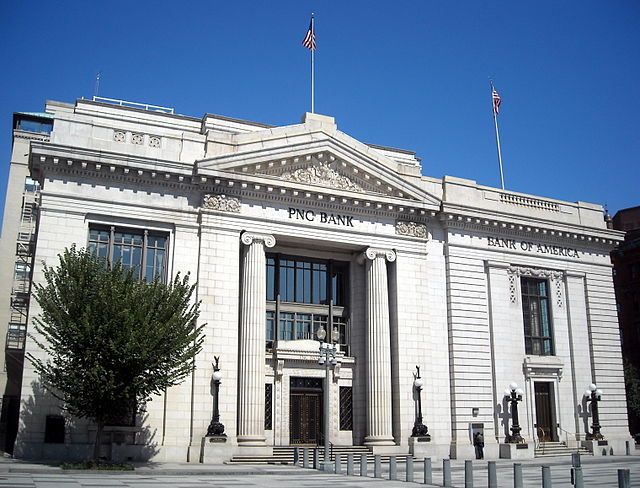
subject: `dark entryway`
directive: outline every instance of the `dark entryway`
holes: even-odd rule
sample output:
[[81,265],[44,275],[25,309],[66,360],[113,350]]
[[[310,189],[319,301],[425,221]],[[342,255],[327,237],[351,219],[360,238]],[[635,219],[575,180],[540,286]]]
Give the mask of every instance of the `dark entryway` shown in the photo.
[[316,445],[321,443],[322,424],[322,379],[316,378],[302,378],[292,377],[290,381],[290,444],[312,444]]
[[553,398],[553,391],[551,382],[534,382],[535,397],[536,417],[536,431],[539,439],[543,442],[557,441],[557,432],[553,408],[554,403]]

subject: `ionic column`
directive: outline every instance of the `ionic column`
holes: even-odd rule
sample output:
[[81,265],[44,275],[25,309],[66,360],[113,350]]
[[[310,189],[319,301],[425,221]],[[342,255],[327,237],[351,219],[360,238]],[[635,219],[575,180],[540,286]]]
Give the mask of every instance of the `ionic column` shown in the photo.
[[367,332],[366,338],[367,358],[367,435],[364,441],[365,445],[394,445],[392,426],[392,391],[391,368],[390,331],[389,302],[388,297],[388,281],[386,261],[392,262],[397,258],[393,250],[369,248],[364,253],[366,260],[366,310]]
[[238,409],[238,444],[249,446],[265,446],[264,428],[265,396],[265,345],[266,323],[266,269],[265,246],[270,248],[275,245],[275,238],[270,235],[246,233],[242,234],[241,241],[245,246],[242,267],[242,281],[240,321],[239,382]]

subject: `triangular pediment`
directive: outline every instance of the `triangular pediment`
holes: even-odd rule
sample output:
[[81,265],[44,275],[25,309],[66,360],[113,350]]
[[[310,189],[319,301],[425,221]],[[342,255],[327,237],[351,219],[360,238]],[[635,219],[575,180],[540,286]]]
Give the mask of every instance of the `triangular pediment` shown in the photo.
[[387,157],[381,152],[338,131],[310,130],[303,125],[274,129],[260,133],[244,134],[238,137],[233,151],[211,156],[197,162],[197,175],[223,176],[240,176],[244,179],[253,177],[262,181],[271,179],[274,184],[281,182],[307,187],[311,190],[329,192],[333,191],[417,201],[426,204],[438,205],[440,200],[420,187],[420,172],[418,162],[413,167],[401,164]]

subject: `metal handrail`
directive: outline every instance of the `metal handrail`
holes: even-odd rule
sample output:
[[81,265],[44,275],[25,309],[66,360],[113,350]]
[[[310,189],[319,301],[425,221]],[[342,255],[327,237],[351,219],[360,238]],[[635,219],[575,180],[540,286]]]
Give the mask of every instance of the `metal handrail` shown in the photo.
[[[565,444],[568,449],[568,436],[570,435],[574,436],[574,438],[578,436],[576,435],[578,434],[569,432],[564,429],[558,424],[557,423],[557,428],[561,431],[565,433]],[[580,452],[579,451],[580,446],[578,442],[576,442],[576,452]]]
[[92,101],[105,102],[112,103],[117,105],[122,106],[137,108],[142,108],[146,110],[154,111],[158,111],[171,114],[174,114],[174,108],[158,106],[149,104],[134,102],[127,101],[118,99],[114,99],[96,96],[94,96]]

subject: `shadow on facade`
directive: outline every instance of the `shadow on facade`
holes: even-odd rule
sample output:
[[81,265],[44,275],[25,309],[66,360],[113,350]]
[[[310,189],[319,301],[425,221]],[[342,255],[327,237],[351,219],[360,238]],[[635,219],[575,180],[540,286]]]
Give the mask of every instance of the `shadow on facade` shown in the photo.
[[500,421],[500,425],[502,433],[503,438],[498,441],[500,442],[505,442],[506,438],[510,435],[509,426],[510,428],[510,418],[508,405],[508,401],[504,396],[501,403],[496,404],[496,413]]
[[[93,455],[96,428],[93,422],[75,417],[65,412],[59,400],[38,381],[31,382],[32,395],[22,402],[18,434],[16,441],[14,456],[18,458],[57,461],[76,461],[90,459]],[[148,426],[140,427],[136,425],[145,425],[149,416],[145,414],[136,416],[135,425],[108,425],[104,428],[100,452],[100,459],[120,462],[125,461],[149,461],[158,453],[155,428],[153,432]]]

